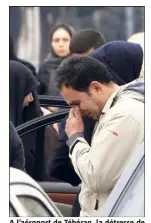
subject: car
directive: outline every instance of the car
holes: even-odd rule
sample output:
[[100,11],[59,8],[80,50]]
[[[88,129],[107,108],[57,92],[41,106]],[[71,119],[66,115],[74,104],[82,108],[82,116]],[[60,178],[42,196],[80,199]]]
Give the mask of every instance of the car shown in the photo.
[[[45,182],[42,178],[37,182],[32,179],[25,173],[18,173],[22,171],[11,169],[10,167],[10,215],[25,216],[43,216],[47,215],[56,217],[59,216],[71,217],[71,212],[73,203],[77,193],[80,189],[80,184],[77,188],[67,183],[59,182]],[[111,216],[109,217],[125,216],[129,217],[130,216],[141,217],[145,215],[144,204],[144,177],[144,167],[145,159],[144,148],[144,144],[142,144],[141,148],[139,148],[132,158],[127,168],[123,173],[112,191],[106,202],[100,215],[101,216]],[[30,133],[30,132],[40,128],[45,128],[45,126],[52,124],[56,122],[61,122],[68,113],[69,108],[62,99],[56,99],[49,96],[45,97],[46,96],[41,97],[41,105],[46,106],[61,106],[67,109],[62,111],[39,118],[26,123],[16,128],[20,136]],[[38,208],[39,212],[37,213],[31,212],[27,210],[28,204],[29,203],[28,199],[24,198],[24,194],[28,195],[28,190],[25,190],[25,184],[32,185],[32,190],[35,190],[34,194],[38,197],[37,193],[41,193],[41,199],[42,199],[42,195],[49,205],[43,204],[43,208],[47,208],[46,212]],[[18,200],[18,209],[25,209],[21,213],[14,205],[12,201],[13,198]],[[23,189],[13,189],[11,188],[15,188],[15,184],[20,185]],[[39,197],[39,204],[37,202],[37,208],[40,203],[42,204],[44,199],[40,200],[40,194]],[[40,168],[44,168],[42,162],[43,158],[41,158]],[[35,207],[36,205],[35,201],[30,203]],[[18,199],[21,196],[24,203]],[[24,182],[24,178],[27,180]],[[51,210],[54,208],[54,211]]]

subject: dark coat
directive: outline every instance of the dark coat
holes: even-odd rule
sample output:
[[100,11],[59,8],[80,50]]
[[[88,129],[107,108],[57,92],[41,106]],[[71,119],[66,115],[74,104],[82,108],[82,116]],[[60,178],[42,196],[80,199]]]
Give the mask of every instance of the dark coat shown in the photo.
[[9,122],[9,167],[13,167],[19,169],[23,171],[25,171],[25,161],[24,150],[20,137],[19,137],[15,128],[12,123],[13,122]]

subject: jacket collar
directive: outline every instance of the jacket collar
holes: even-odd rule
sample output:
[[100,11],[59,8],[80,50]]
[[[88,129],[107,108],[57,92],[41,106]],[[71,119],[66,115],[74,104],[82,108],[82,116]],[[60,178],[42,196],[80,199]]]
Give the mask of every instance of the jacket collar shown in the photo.
[[112,94],[107,101],[101,113],[101,115],[105,115],[103,114],[107,113],[114,103],[116,96],[117,95],[119,90],[120,90],[120,87],[113,93]]

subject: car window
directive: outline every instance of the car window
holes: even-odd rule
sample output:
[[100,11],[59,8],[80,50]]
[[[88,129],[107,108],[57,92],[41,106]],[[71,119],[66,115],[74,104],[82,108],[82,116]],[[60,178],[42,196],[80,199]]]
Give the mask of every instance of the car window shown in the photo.
[[110,215],[111,216],[116,216],[116,217],[120,216],[124,216],[131,217],[131,216],[135,217],[140,216],[138,217],[143,217],[144,215],[144,159],[143,161],[133,176],[132,179],[130,179],[121,196],[118,202],[113,209]]
[[53,216],[48,210],[42,202],[38,199],[34,197],[30,196],[18,196],[18,198],[21,203],[26,211],[27,215],[30,217],[41,217],[39,216],[48,217],[53,217]]

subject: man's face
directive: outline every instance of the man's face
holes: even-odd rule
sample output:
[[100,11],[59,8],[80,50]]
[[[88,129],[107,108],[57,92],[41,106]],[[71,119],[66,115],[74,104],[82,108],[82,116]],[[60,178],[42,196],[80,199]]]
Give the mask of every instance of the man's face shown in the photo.
[[[67,103],[68,104],[74,107],[75,105],[79,106],[80,111],[82,116],[88,116],[94,119],[95,120],[99,120],[102,110],[104,106],[104,102],[102,101],[101,100],[101,96],[103,97],[101,86],[97,86],[101,89],[97,89],[97,91],[94,86],[92,86],[89,88],[89,92],[81,92],[77,91],[70,87],[67,87],[63,85],[61,89],[61,93]],[[98,85],[100,85],[99,83]]]

